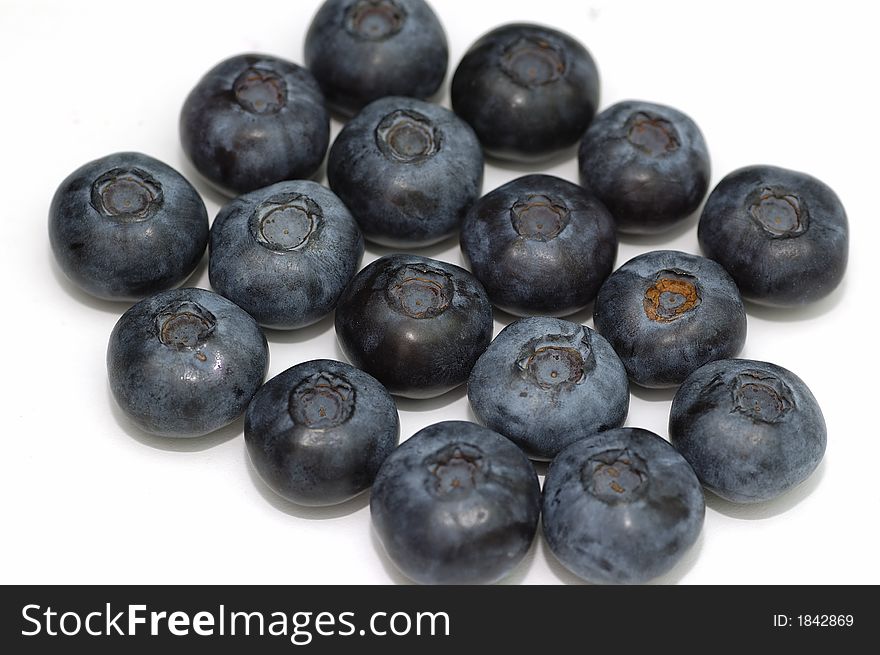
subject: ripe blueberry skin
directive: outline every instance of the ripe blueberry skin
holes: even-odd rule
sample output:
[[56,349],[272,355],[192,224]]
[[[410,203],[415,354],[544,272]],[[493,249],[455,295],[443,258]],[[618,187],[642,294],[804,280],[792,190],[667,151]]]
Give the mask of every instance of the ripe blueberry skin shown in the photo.
[[399,437],[399,419],[393,399],[375,378],[347,364],[332,360],[311,360],[288,369],[263,385],[253,398],[245,414],[245,440],[251,461],[262,479],[277,493],[288,500],[302,505],[323,506],[341,503],[358,495],[370,487],[382,463],[397,445]]
[[147,155],[134,152],[120,152],[91,161],[70,174],[57,189],[49,210],[49,236],[52,249],[60,268],[71,281],[91,295],[108,300],[136,300],[180,284],[191,274],[204,253],[208,238],[208,216],[204,203],[192,185],[173,168]]
[[667,230],[695,212],[708,191],[711,172],[709,153],[702,133],[690,117],[672,107],[640,101],[625,101],[613,105],[596,116],[582,139],[579,150],[580,184],[592,190],[611,212],[621,232],[633,234],[653,234]]
[[377,378],[393,394],[414,398],[430,398],[446,392],[465,382],[475,362],[491,341],[493,324],[491,305],[481,285],[469,272],[449,263],[409,254],[383,256],[360,271],[343,293],[336,308],[335,325],[338,342],[351,363]]
[[700,483],[690,466],[669,444],[656,434],[640,428],[617,428],[572,443],[552,461],[544,482],[542,516],[543,533],[552,552],[567,569],[587,581],[603,584],[640,584],[667,573],[697,540],[704,521],[705,505]]
[[223,427],[242,414],[266,376],[269,352],[266,340],[256,321],[238,306],[221,296],[203,289],[185,288],[162,292],[139,302],[123,314],[114,327],[108,346],[107,363],[110,387],[117,404],[139,428],[156,435],[170,437],[193,437],[203,435]]
[[577,40],[559,31],[538,25],[517,23],[504,25],[485,34],[470,47],[455,71],[451,86],[451,101],[454,110],[474,128],[487,154],[502,159],[526,162],[537,162],[548,158],[558,151],[576,144],[591,122],[599,103],[599,74],[591,55]]
[[448,44],[444,29],[429,5],[422,0],[327,0],[321,6],[311,22],[305,41],[305,62],[319,83],[331,108],[343,116],[352,116],[372,101],[385,96],[409,96],[425,100],[438,91],[446,74],[448,63]]
[[502,436],[486,428],[464,421],[446,421],[426,427],[408,439],[385,460],[373,484],[370,507],[373,526],[391,560],[409,578],[421,584],[486,584],[498,581],[510,572],[528,551],[536,533],[541,497],[537,475],[531,463],[519,449]]
[[743,347],[746,335],[746,314],[736,285],[722,267],[712,260],[678,251],[663,250],[645,253],[628,261],[610,276],[599,291],[594,310],[595,327],[611,344],[623,362],[631,381],[646,387],[660,388],[678,385],[692,372],[709,361],[734,357]]
[[357,272],[364,250],[363,236],[347,208],[330,190],[312,181],[285,181],[238,197],[222,208],[215,219],[210,232],[209,276],[212,287],[247,311],[263,326],[276,329],[295,329],[314,323],[332,310],[345,287]]
[[320,167],[329,144],[330,120],[319,86],[308,70],[285,60],[263,54],[243,54],[226,59],[207,72],[190,92],[181,111],[179,127],[182,148],[196,169],[223,193],[234,195],[258,189],[279,181],[308,178]]
[[625,368],[609,343],[595,331],[575,323],[554,318],[532,317],[517,320],[503,329],[477,361],[468,380],[468,395],[473,411],[482,423],[512,440],[532,459],[549,460],[571,443],[586,436],[623,425],[629,406],[629,387]]
[[494,305],[510,313],[522,316],[535,314],[559,316],[570,314],[584,308],[593,301],[602,283],[612,271],[618,245],[613,218],[596,198],[580,187],[565,180],[550,175],[528,175],[516,179],[490,192],[470,208],[463,223],[460,238],[462,251],[472,271],[485,287]]
[[[410,98],[390,97],[377,100],[366,107],[343,128],[330,150],[327,169],[329,184],[351,210],[368,240],[387,246],[402,248],[427,246],[447,238],[457,231],[465,214],[481,193],[483,177],[483,154],[478,140],[471,127],[450,111],[437,105]],[[418,140],[412,153],[404,147],[413,143],[407,136],[427,138]],[[394,131],[401,137],[400,149],[394,149]]]
[[849,234],[846,212],[835,192],[819,180],[804,173],[771,166],[749,166],[730,173],[711,192],[702,213],[698,228],[699,243],[705,255],[719,262],[735,280],[744,298],[758,304],[781,307],[803,305],[825,297],[839,285],[847,267]]
[[756,503],[772,499],[801,483],[816,469],[825,452],[827,437],[825,421],[817,401],[803,381],[788,369],[766,362],[741,359],[728,359],[709,363],[691,374],[676,392],[670,413],[669,432],[671,443],[689,462],[705,487],[721,497],[736,503]]

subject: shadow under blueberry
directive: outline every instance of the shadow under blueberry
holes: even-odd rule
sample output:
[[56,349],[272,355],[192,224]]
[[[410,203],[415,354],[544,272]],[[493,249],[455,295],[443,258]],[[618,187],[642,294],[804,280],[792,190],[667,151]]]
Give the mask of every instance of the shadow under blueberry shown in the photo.
[[[591,327],[587,324],[592,320],[595,301],[591,301],[588,305],[574,313],[557,317],[563,320]],[[494,320],[506,326],[525,317],[512,314],[493,305],[493,316]],[[544,316],[544,314],[537,313],[529,316]]]
[[466,384],[461,384],[453,389],[438,396],[432,398],[418,399],[409,398],[396,395],[393,396],[399,411],[411,411],[415,412],[424,411],[433,411],[446,406],[464,397],[466,393]]
[[696,228],[702,213],[702,203],[699,208],[685,218],[675,224],[667,230],[654,234],[630,234],[618,232],[618,237],[620,241],[629,245],[637,246],[652,250],[657,249],[664,250],[670,248],[671,243],[688,232]]
[[644,401],[651,402],[671,402],[673,399],[678,389],[677,385],[672,387],[664,388],[652,388],[644,387],[630,381],[630,391],[632,395]]
[[[527,162],[511,160],[500,158],[485,153],[485,163],[503,170],[507,170],[518,173],[522,176],[533,174],[548,174],[542,172],[563,164],[577,157],[578,150],[580,141],[568,147],[557,152],[545,159],[533,162]],[[578,180],[568,180],[576,184],[579,184]]]
[[812,303],[796,307],[772,307],[760,305],[747,300],[744,302],[747,315],[760,319],[777,322],[791,322],[819,318],[834,311],[841,302],[844,296],[848,279],[844,277],[838,287],[827,296]]
[[137,427],[117,404],[113,396],[108,382],[106,389],[108,403],[117,426],[131,438],[143,445],[160,450],[172,452],[198,452],[212,448],[239,436],[244,433],[244,419],[242,415],[226,426],[206,435],[195,437],[164,437],[151,434]]
[[365,247],[366,251],[379,257],[396,254],[405,253],[436,259],[441,254],[450,249],[458,246],[458,234],[456,233],[435,244],[420,247],[416,246],[392,247],[384,246],[367,240]]
[[297,344],[309,341],[323,334],[334,327],[334,312],[331,312],[317,322],[303,328],[288,330],[282,330],[267,328],[262,328],[267,340],[271,343]]
[[739,504],[728,501],[706,490],[706,507],[732,518],[748,520],[761,520],[771,518],[786,512],[793,508],[809,496],[820,485],[825,473],[825,461],[823,460],[812,474],[804,482],[774,499],[760,503],[750,504]]
[[255,469],[245,449],[245,459],[249,477],[263,499],[277,510],[293,517],[311,520],[324,520],[340,518],[354,513],[368,506],[369,502],[369,492],[365,491],[357,496],[340,504],[323,507],[317,507],[301,505],[291,502],[279,495],[266,484]]

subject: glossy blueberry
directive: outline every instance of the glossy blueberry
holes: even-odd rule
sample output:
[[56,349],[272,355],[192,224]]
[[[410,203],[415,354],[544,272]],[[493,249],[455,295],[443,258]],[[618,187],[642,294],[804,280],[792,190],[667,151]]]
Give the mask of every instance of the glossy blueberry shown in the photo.
[[774,306],[795,306],[815,301],[829,294],[840,284],[847,266],[849,229],[845,210],[835,192],[819,180],[806,174],[772,166],[751,166],[736,170],[725,177],[710,194],[700,219],[698,233],[700,245],[704,253],[724,266],[736,282],[744,298],[757,303]]
[[722,267],[712,260],[682,252],[665,250],[647,252],[628,261],[610,276],[599,291],[594,310],[595,327],[611,344],[623,362],[631,381],[646,387],[668,387],[678,385],[692,372],[707,362],[732,357],[740,352],[746,338],[746,314],[736,285]]
[[364,248],[362,235],[347,208],[329,189],[310,181],[286,181],[240,196],[221,209],[212,226],[210,236],[209,276],[213,288],[246,310],[263,326],[278,329],[295,329],[314,323],[332,310],[345,287],[357,272]]
[[490,192],[471,207],[463,223],[460,237],[462,251],[474,275],[481,281],[494,305],[516,315],[566,315],[582,309],[593,301],[602,283],[612,271],[617,251],[617,239],[613,218],[597,199],[579,186],[550,175],[528,175],[514,180]]
[[656,434],[639,428],[617,428],[572,443],[553,460],[544,482],[542,517],[543,533],[552,552],[567,569],[587,581],[603,584],[633,584],[644,583],[669,571],[697,540],[704,521],[705,505],[699,482],[691,467],[669,444]]
[[108,347],[107,362],[110,387],[117,404],[139,428],[156,435],[172,437],[191,437],[203,435],[226,425],[242,414],[263,381],[268,367],[268,349],[265,337],[254,319],[232,302],[205,289],[184,288],[162,292],[139,302],[123,314],[114,327]]
[[576,144],[592,120],[599,103],[599,74],[591,55],[580,43],[570,36],[550,28],[529,24],[509,24],[494,29],[475,42],[464,56],[454,74],[451,86],[451,99],[454,110],[474,128],[487,154],[504,159],[533,162],[548,158],[558,151]]
[[389,557],[402,572],[414,581],[425,584],[464,584],[493,583],[507,575],[526,554],[535,536],[540,507],[540,488],[534,468],[522,452],[504,437],[486,428],[465,421],[446,421],[429,426],[409,438],[388,457],[378,473],[372,489],[370,506],[373,526]]
[[252,400],[245,415],[245,440],[251,461],[262,479],[277,493],[288,500],[304,505],[323,506],[341,503],[361,493],[370,487],[382,463],[398,444],[399,420],[395,404],[390,395],[375,378],[345,363],[322,359],[309,361],[288,369],[263,385]]
[[404,97],[387,97],[371,103],[344,127],[330,150],[327,169],[329,184],[351,210],[369,240],[391,247],[421,247],[437,242],[455,233],[469,207],[480,196],[483,177],[483,157],[480,145],[472,129],[452,112],[438,105]]
[[710,158],[702,133],[690,117],[672,107],[640,101],[625,101],[613,105],[597,115],[582,139],[579,150],[580,183],[593,191],[611,212],[621,232],[637,234],[657,233],[669,229],[696,211],[707,192],[711,173]]
[[629,389],[626,370],[610,344],[598,333],[579,324],[554,318],[532,317],[517,320],[502,330],[475,364],[468,381],[468,395],[472,409],[483,424],[513,440],[531,459],[550,460],[561,450],[576,440],[624,424],[629,406]]
[[71,281],[91,295],[108,300],[135,300],[178,285],[190,275],[202,257],[208,240],[208,217],[204,203],[192,185],[175,170],[162,162],[141,153],[123,152],[106,156],[83,165],[64,180],[55,193],[49,210],[49,234],[51,246],[60,268]]
[[415,398],[426,398],[439,395],[465,382],[475,362],[491,341],[493,325],[491,305],[481,285],[470,273],[455,265],[415,255],[396,254],[382,257],[365,267],[344,291],[335,312],[335,327],[339,343],[351,363],[376,377],[393,394]]
[[802,380],[789,370],[770,363],[743,359],[729,359],[709,363],[691,374],[676,392],[671,409],[669,432],[671,442],[691,465],[704,486],[725,499],[739,503],[754,503],[772,499],[804,481],[816,468],[824,455],[826,444],[826,428],[823,416],[815,398]]
[[205,74],[188,95],[180,115],[180,139],[184,151],[197,170],[224,193],[234,195],[258,189],[279,181],[307,178],[313,175],[321,165],[329,143],[329,117],[320,88],[310,72],[295,64],[269,55],[245,54],[225,59]]
[[428,4],[422,0],[325,0],[313,19],[305,39],[305,62],[320,84],[331,107],[342,115],[351,116],[372,101],[385,96],[408,96],[425,99],[436,93],[446,74],[448,62],[448,45],[443,27]]

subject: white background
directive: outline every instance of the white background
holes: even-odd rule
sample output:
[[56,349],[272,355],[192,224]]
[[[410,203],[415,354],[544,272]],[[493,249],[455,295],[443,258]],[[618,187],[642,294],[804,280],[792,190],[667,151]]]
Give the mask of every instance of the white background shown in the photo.
[[[67,283],[53,263],[46,231],[47,206],[58,183],[77,166],[111,152],[136,149],[162,159],[195,181],[213,217],[223,200],[195,178],[177,143],[177,115],[188,89],[218,60],[245,51],[263,51],[302,63],[302,42],[317,1],[15,2],[0,2],[0,125],[0,235],[2,456],[0,472],[0,580],[4,583],[403,583],[371,533],[366,495],[337,508],[314,511],[282,502],[256,478],[247,460],[240,421],[212,436],[190,441],[162,440],[137,431],[116,409],[109,395],[104,364],[107,337],[125,305],[91,300]],[[851,227],[851,264],[843,287],[814,306],[796,312],[749,308],[749,333],[743,356],[774,361],[804,378],[824,409],[828,427],[828,454],[816,473],[796,491],[764,506],[741,508],[709,497],[704,533],[692,552],[662,582],[703,583],[880,583],[878,528],[880,441],[876,379],[880,185],[878,181],[878,14],[869,3],[522,1],[488,2],[433,0],[450,40],[452,67],[475,38],[504,21],[535,20],[576,35],[593,53],[602,74],[602,107],[629,97],[671,104],[691,115],[705,132],[713,160],[713,183],[740,165],[767,163],[808,171],[835,188],[848,210]],[[307,358],[340,357],[330,318],[297,333],[270,333],[271,376]],[[400,401],[403,438],[431,423],[448,418],[472,418],[462,389],[432,402]],[[506,583],[574,583],[539,540]],[[627,423],[664,434],[672,392],[635,390]],[[617,265],[643,251],[662,247],[697,252],[695,222],[668,236],[623,240]],[[486,166],[485,192],[531,169],[490,166]],[[576,160],[569,158],[538,169],[577,181]],[[457,243],[449,241],[427,254],[461,264]],[[189,284],[208,287],[204,262]],[[379,254],[368,245],[365,264]]]

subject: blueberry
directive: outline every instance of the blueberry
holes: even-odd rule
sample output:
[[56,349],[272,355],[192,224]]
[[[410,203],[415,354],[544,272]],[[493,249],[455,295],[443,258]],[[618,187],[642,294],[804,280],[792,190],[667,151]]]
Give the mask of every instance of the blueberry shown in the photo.
[[678,385],[692,372],[707,362],[736,356],[742,348],[746,334],[746,315],[737,287],[722,267],[712,260],[682,252],[665,250],[647,252],[628,261],[610,276],[600,290],[595,304],[594,321],[596,328],[611,344],[623,362],[631,381],[646,387],[668,387]]
[[347,208],[330,190],[312,181],[286,181],[240,196],[225,206],[216,217],[210,232],[209,278],[214,289],[248,311],[262,326],[278,329],[295,329],[314,323],[332,310],[345,287],[357,272],[364,248],[362,235]]
[[180,137],[183,150],[201,174],[225,193],[233,195],[255,190],[279,181],[311,177],[320,167],[329,144],[329,117],[320,88],[310,72],[295,64],[269,55],[243,54],[224,60],[206,73],[189,94],[183,106],[180,118]]
[[273,490],[286,499],[303,505],[322,506],[337,504],[354,497],[370,487],[382,463],[397,445],[399,434],[399,419],[394,401],[382,385],[371,376],[345,363],[323,359],[305,362],[286,370],[262,386],[249,405],[245,417],[245,439],[250,459],[260,476]]
[[617,251],[617,239],[613,218],[597,199],[579,186],[550,175],[528,175],[514,180],[490,192],[471,207],[464,221],[460,238],[462,251],[472,271],[485,287],[490,299],[497,307],[517,315],[566,315],[582,309],[593,301],[601,284],[612,270]]
[[446,35],[441,24],[428,4],[422,0],[325,0],[313,19],[305,39],[305,62],[320,84],[331,107],[342,115],[351,116],[372,101],[385,96],[400,95],[426,99],[437,92],[446,74],[448,62],[448,48]]
[[669,425],[670,440],[691,465],[705,487],[725,499],[739,503],[756,503],[774,498],[804,481],[816,468],[823,457],[826,445],[826,427],[822,413],[814,397],[802,380],[789,370],[770,363],[741,359],[729,359],[709,363],[691,374],[678,390],[673,401]]
[[629,390],[626,370],[610,344],[597,332],[578,324],[554,318],[534,317],[520,319],[505,327],[476,362],[468,382],[468,396],[475,415],[490,428],[508,437],[534,459],[547,460],[574,441],[594,433],[621,426],[626,418],[629,405]]
[[119,406],[139,428],[156,435],[172,437],[192,437],[202,435],[223,427],[242,414],[264,379],[268,364],[268,348],[264,335],[252,317],[229,300],[204,289],[184,288],[159,293],[138,303],[123,314],[114,327],[108,347],[107,364],[111,391]]
[[125,152],[108,155],[83,165],[64,180],[54,194],[49,213],[49,233],[51,246],[60,268],[74,283],[89,294],[108,300],[135,300],[178,285],[191,274],[203,255],[208,239],[208,217],[204,203],[192,185],[175,170],[162,162],[141,153]]
[[489,429],[465,421],[445,421],[425,428],[408,439],[390,455],[380,469],[372,489],[370,506],[373,526],[391,560],[408,577],[422,584],[470,584],[495,582],[507,575],[526,554],[535,536],[540,507],[540,488],[534,468],[522,452],[508,440]]
[[834,191],[817,179],[806,174],[772,166],[750,166],[733,171],[717,185],[708,198],[699,222],[698,235],[703,253],[723,265],[736,282],[744,298],[757,303],[774,306],[793,306],[815,301],[831,293],[844,277],[848,256],[848,222],[844,208]]
[[336,309],[335,324],[338,340],[346,355],[353,364],[374,376],[394,394],[415,398],[427,398],[442,394],[465,382],[475,362],[491,341],[493,325],[491,306],[483,288],[471,274],[456,265],[414,255],[396,254],[382,257],[364,268],[345,289]]
[[699,482],[690,466],[669,444],[656,434],[639,428],[617,428],[577,441],[566,448],[552,461],[544,483],[542,517],[544,535],[552,552],[567,569],[587,581],[604,584],[636,584],[648,581],[669,571],[697,540],[704,521],[705,505]]
[[613,105],[599,114],[584,135],[579,148],[580,182],[595,193],[611,212],[621,232],[637,234],[657,233],[669,229],[696,211],[707,192],[711,173],[710,158],[702,133],[690,117],[672,107],[640,101],[625,101]]
[[392,247],[419,247],[437,242],[456,232],[468,208],[480,195],[483,177],[483,157],[480,145],[472,129],[452,112],[437,105],[404,97],[387,97],[371,103],[344,127],[330,150],[327,171],[330,185],[351,210],[368,240]]
[[539,161],[577,143],[592,120],[599,103],[599,74],[591,55],[580,43],[570,36],[550,28],[529,24],[509,24],[494,29],[475,42],[463,57],[453,77],[451,88],[451,99],[454,110],[474,128],[486,152],[494,157],[527,162]]

